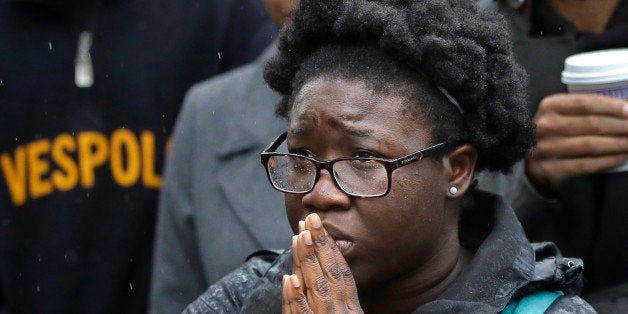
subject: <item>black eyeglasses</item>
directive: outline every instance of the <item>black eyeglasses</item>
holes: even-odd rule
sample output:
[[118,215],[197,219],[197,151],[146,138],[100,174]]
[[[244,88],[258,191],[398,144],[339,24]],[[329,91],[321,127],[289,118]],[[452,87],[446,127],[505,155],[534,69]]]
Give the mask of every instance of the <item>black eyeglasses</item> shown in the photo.
[[327,161],[320,161],[310,157],[295,154],[274,152],[287,137],[287,131],[272,142],[270,146],[261,153],[261,162],[265,167],[269,181],[274,188],[284,193],[299,194],[309,193],[314,187],[319,178],[321,169],[324,169],[331,173],[335,183],[344,193],[356,197],[383,197],[390,191],[392,171],[409,164],[434,155],[444,150],[447,146],[444,142],[436,144],[396,159],[370,158],[340,158]]

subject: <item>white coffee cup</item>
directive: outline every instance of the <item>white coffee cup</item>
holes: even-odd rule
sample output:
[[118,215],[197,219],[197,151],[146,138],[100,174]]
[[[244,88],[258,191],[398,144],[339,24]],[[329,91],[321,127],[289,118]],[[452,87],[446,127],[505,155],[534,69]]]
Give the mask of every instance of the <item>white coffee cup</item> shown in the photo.
[[[601,50],[576,54],[565,59],[565,66],[561,80],[566,85],[570,93],[593,93],[628,100],[628,48],[616,49]],[[628,162],[619,167],[608,170],[605,172],[619,172],[628,171]]]

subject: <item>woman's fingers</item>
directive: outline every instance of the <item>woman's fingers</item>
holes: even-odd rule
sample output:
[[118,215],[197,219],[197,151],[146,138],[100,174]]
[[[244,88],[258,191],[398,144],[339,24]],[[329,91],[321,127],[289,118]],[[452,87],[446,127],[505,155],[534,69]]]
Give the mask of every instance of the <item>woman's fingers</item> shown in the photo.
[[319,216],[316,214],[312,214],[306,217],[305,227],[310,233],[313,240],[313,245],[316,256],[323,274],[328,282],[334,308],[338,309],[345,308],[354,309],[359,308],[359,303],[357,289],[351,272],[342,254],[336,245],[333,238],[326,231],[323,226]]
[[[301,267],[299,258],[298,257],[298,235],[294,235],[292,239],[292,243],[293,265],[293,273],[297,278],[298,282],[303,283],[304,283]],[[305,295],[306,291],[305,292],[306,287],[304,286],[301,288]]]
[[288,275],[283,275],[282,282],[282,313],[285,314],[292,314],[291,304],[292,300],[290,297],[288,283]]
[[[313,248],[321,270],[324,277],[327,282],[331,299],[335,309],[343,308],[345,303],[345,295],[343,277],[338,263],[336,254],[338,251],[335,245],[334,241],[324,229],[318,215],[314,214],[306,217],[306,225],[309,229],[310,234],[313,241]],[[342,254],[338,258],[343,259]]]
[[308,306],[307,299],[302,290],[302,286],[295,274],[289,276],[284,274],[282,281],[282,313],[287,314],[313,313],[312,309]]
[[338,250],[333,239],[326,231],[323,227],[319,217],[315,214],[311,214],[306,219],[310,228],[309,230],[315,246],[314,249],[316,255],[319,261],[323,273],[330,282],[330,283],[336,287],[342,285],[343,278],[339,268],[338,261],[337,259],[344,259]]
[[337,311],[344,312],[362,312],[359,303],[356,286],[350,270],[344,258],[338,249],[332,237],[326,231],[318,215],[314,214],[307,216],[304,222],[299,222],[299,235],[293,237],[292,249],[293,253],[293,275],[284,277],[282,294],[284,299],[282,306],[284,313],[306,313],[310,311],[317,313],[329,313]]
[[330,286],[322,271],[321,267],[315,252],[312,238],[309,230],[305,230],[299,234],[297,241],[297,257],[300,264],[301,270],[303,277],[303,284],[308,303],[314,312],[319,313],[330,313],[334,311],[331,293]]

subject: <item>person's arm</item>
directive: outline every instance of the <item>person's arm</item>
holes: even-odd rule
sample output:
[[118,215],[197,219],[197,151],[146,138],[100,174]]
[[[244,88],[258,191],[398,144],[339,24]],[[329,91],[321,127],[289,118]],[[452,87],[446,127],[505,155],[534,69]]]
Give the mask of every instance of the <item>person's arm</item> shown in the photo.
[[560,216],[561,201],[555,193],[555,187],[567,179],[594,173],[617,166],[626,161],[628,152],[628,110],[624,110],[627,102],[617,99],[595,95],[556,94],[546,97],[541,103],[535,119],[538,125],[537,146],[530,157],[524,162],[517,163],[510,174],[483,173],[478,176],[479,182],[478,187],[501,195],[512,205],[526,230],[528,237],[534,240],[550,239],[555,231],[551,229],[552,222]]
[[192,206],[192,187],[193,177],[191,165],[195,159],[196,133],[194,120],[196,115],[191,97],[192,89],[185,101],[175,127],[173,138],[173,145],[166,163],[163,185],[160,197],[156,230],[149,307],[150,313],[178,313],[208,286],[202,271],[202,264],[198,251],[195,233],[194,212]]

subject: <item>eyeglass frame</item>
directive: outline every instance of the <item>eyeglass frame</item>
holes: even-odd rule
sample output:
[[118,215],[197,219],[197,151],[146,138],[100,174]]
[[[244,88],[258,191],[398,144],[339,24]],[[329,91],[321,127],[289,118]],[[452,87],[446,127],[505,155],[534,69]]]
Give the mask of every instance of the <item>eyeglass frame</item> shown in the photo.
[[[354,157],[346,157],[338,158],[327,161],[321,161],[311,157],[290,153],[283,153],[274,151],[287,139],[287,132],[284,132],[275,139],[260,155],[261,162],[265,169],[269,181],[272,187],[281,192],[292,194],[306,194],[312,191],[320,177],[320,173],[322,169],[327,170],[330,174],[335,185],[346,194],[353,197],[366,198],[374,198],[386,196],[390,192],[392,179],[392,172],[399,168],[407,165],[435,155],[449,147],[446,142],[441,142],[427,147],[395,159]],[[355,160],[376,161],[384,165],[387,173],[387,188],[384,193],[376,195],[363,195],[347,192],[338,182],[336,177],[331,170],[336,162],[344,160]],[[288,191],[278,188],[273,182],[268,167],[268,162],[270,158],[276,156],[290,156],[307,159],[314,163],[316,168],[316,172],[313,185],[309,190],[301,192]]]

